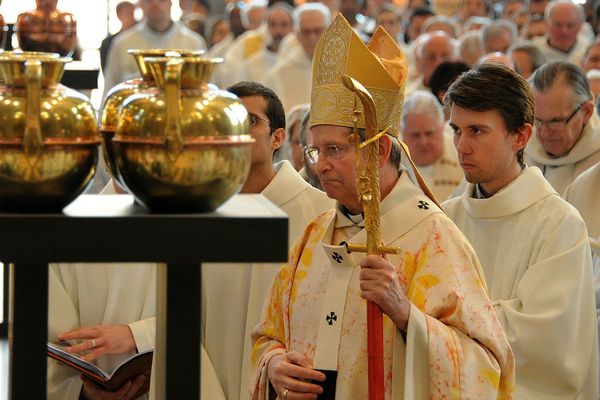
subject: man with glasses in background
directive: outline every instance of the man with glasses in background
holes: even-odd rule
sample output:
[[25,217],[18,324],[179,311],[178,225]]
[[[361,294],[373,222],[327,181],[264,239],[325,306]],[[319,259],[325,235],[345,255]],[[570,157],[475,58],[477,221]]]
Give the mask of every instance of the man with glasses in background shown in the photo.
[[594,109],[594,101],[584,72],[573,64],[561,61],[554,61],[546,64],[539,68],[530,79],[535,101],[535,134],[528,144],[525,152],[528,164],[538,166],[546,178],[559,194],[563,194],[567,186],[580,174],[600,160],[600,121]]
[[[203,335],[202,342],[214,367],[226,399],[248,399],[250,395],[249,382],[250,358],[250,333],[258,321],[267,292],[281,264],[217,264],[205,263],[202,267],[202,319]],[[333,208],[333,204],[324,193],[314,188],[301,177],[287,159],[273,165],[273,154],[285,141],[285,112],[279,99],[273,91],[256,82],[240,82],[226,89],[239,97],[248,112],[251,125],[251,134],[255,141],[251,149],[251,165],[248,177],[242,189],[241,193],[261,194],[289,215],[289,247],[293,244],[309,221],[321,212]]]

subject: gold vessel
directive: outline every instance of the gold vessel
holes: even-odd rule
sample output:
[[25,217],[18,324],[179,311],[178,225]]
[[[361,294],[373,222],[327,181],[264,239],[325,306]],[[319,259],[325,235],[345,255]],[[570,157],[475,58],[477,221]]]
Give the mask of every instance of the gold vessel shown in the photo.
[[36,9],[31,11],[25,12],[19,15],[15,25],[15,29],[19,43],[20,48],[27,51],[53,52],[58,53],[62,56],[68,56],[74,51],[76,44],[76,20],[72,14],[57,10],[57,0],[36,0]]
[[121,109],[121,115],[113,142],[118,172],[129,191],[143,204],[154,211],[185,212],[197,212],[212,211],[240,190],[248,174],[250,165],[250,148],[253,140],[249,133],[250,129],[247,112],[240,100],[232,94],[207,83],[214,68],[223,59],[212,59],[200,57],[185,57],[177,58],[145,58],[158,87],[145,90],[126,99]]
[[164,57],[169,55],[176,56],[198,56],[204,54],[204,50],[173,49],[132,49],[128,51],[134,58],[141,74],[141,78],[134,78],[121,83],[115,86],[108,92],[101,109],[99,120],[100,124],[100,133],[102,137],[102,152],[105,163],[111,175],[118,183],[122,185],[121,180],[118,175],[112,145],[112,140],[116,130],[119,117],[119,109],[125,100],[131,95],[156,85],[153,77],[145,60],[146,57]]
[[0,87],[0,210],[36,211],[59,210],[74,199],[86,186],[94,175],[100,141],[94,112],[86,97],[59,84],[65,65],[71,59],[40,55],[36,56],[14,54],[0,55],[0,76],[2,80]]

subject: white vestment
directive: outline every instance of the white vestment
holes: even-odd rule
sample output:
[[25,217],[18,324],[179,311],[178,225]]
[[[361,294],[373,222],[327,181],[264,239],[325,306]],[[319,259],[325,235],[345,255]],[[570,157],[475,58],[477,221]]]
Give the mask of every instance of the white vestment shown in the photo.
[[[49,271],[49,317],[48,340],[54,343],[59,343],[57,335],[83,326],[108,325],[129,325],[139,352],[154,348],[156,299],[156,264],[104,264],[51,264]],[[82,386],[82,381],[76,371],[53,360],[48,359],[48,400],[78,400]],[[125,354],[100,356],[95,362],[101,369],[110,372],[123,361],[135,353],[129,352]]]
[[172,23],[171,27],[165,32],[157,32],[153,30],[144,22],[140,22],[128,31],[122,33],[113,41],[108,54],[105,75],[104,97],[111,88],[119,83],[131,78],[141,76],[133,56],[128,54],[126,50],[133,49],[188,49],[195,50],[206,49],[206,42],[202,37],[179,23]]
[[214,57],[223,58],[230,46],[234,42],[235,38],[231,32],[226,35],[224,39],[217,43],[209,49],[206,53],[208,57]]
[[516,388],[514,398],[519,400],[560,399],[598,399],[598,343],[590,247],[584,222],[573,207],[560,198],[536,167],[527,167],[514,181],[488,199],[473,199],[474,184],[469,184],[462,196],[448,201],[444,205],[449,216],[465,234],[476,250],[484,272],[492,302],[514,352],[516,364]]
[[600,163],[597,163],[594,167],[590,168],[577,177],[568,187],[564,193],[563,197],[577,209],[586,223],[589,236],[596,238],[600,238]]
[[[202,303],[203,343],[218,376],[227,399],[246,399],[250,397],[250,354],[251,350],[250,333],[258,322],[265,298],[276,274],[283,262],[272,264],[247,263],[227,264],[204,263],[202,267]],[[334,202],[323,193],[314,188],[304,181],[287,160],[276,164],[277,174],[261,194],[289,215],[289,231],[288,242],[290,247],[301,234],[308,223],[320,212],[334,208]],[[260,235],[260,226],[255,233]]]
[[542,171],[545,177],[559,194],[563,194],[569,184],[580,174],[600,161],[600,120],[594,110],[594,113],[585,127],[581,136],[577,142],[567,154],[560,157],[554,157],[547,154],[535,134],[531,138],[525,150],[525,159],[527,164],[539,167]]
[[296,48],[302,48],[300,42],[298,41],[296,32],[290,32],[283,38],[279,46],[278,55],[279,59],[287,57],[292,50]]
[[586,48],[590,43],[589,40],[585,40],[585,36],[581,35],[578,35],[576,42],[569,52],[564,52],[552,47],[548,43],[548,36],[543,36],[537,37],[532,40],[533,44],[540,50],[545,57],[547,61],[565,61],[570,62],[578,66],[580,65]]
[[310,102],[310,96],[312,81],[312,61],[306,54],[301,46],[292,49],[287,55],[280,57],[276,64],[272,68],[268,70],[264,79],[265,85],[274,91],[281,100],[285,110],[288,111],[296,105]]
[[423,79],[424,79],[422,74],[418,74],[408,81],[406,85],[405,97],[409,96],[410,95],[416,91],[422,91],[431,92],[431,89],[429,87],[425,86]]
[[264,48],[270,40],[270,36],[265,23],[258,28],[245,32],[236,38],[234,40],[228,48],[223,57],[225,61],[216,69],[214,80],[218,87],[225,88],[243,80],[243,67],[247,59]]
[[252,81],[264,84],[265,82],[267,71],[275,65],[278,59],[278,54],[265,48],[251,56],[245,61],[240,69],[240,81]]

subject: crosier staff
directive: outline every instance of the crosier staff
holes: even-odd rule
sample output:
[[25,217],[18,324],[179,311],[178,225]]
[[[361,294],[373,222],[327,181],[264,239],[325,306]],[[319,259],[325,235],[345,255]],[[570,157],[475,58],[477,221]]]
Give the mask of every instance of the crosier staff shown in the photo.
[[[356,127],[356,121],[360,113],[355,106],[354,115],[355,127],[352,139],[355,143],[358,157],[356,158],[358,175],[358,197],[363,206],[365,226],[367,233],[367,246],[347,244],[348,251],[365,252],[369,255],[373,254],[377,255],[397,253],[397,249],[381,246],[380,200],[379,163],[379,138],[386,133],[389,127],[378,133],[375,104],[370,94],[362,84],[345,74],[342,78],[343,84],[350,90],[352,90],[363,105],[366,128],[366,140],[361,143]],[[383,345],[383,314],[378,305],[369,301],[367,305],[367,326],[368,378],[369,400],[384,400],[385,395],[384,378]]]

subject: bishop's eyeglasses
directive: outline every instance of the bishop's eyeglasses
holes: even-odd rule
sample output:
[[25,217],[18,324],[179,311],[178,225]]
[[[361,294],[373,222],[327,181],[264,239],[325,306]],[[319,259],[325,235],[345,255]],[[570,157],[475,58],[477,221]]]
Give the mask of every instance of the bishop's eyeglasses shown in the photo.
[[305,147],[305,153],[307,160],[310,164],[317,164],[320,156],[323,156],[328,159],[336,160],[340,160],[354,144],[350,143],[345,145],[336,145],[332,144],[328,145],[321,149],[314,147]]
[[580,103],[575,109],[568,117],[564,118],[556,118],[549,120],[543,120],[536,118],[534,120],[534,125],[539,128],[545,127],[551,130],[556,130],[564,127],[570,122],[585,103]]
[[264,118],[263,118],[251,113],[248,114],[251,127],[257,126],[256,125],[260,122],[258,121],[262,121],[266,123],[271,127],[272,125],[270,121]]

